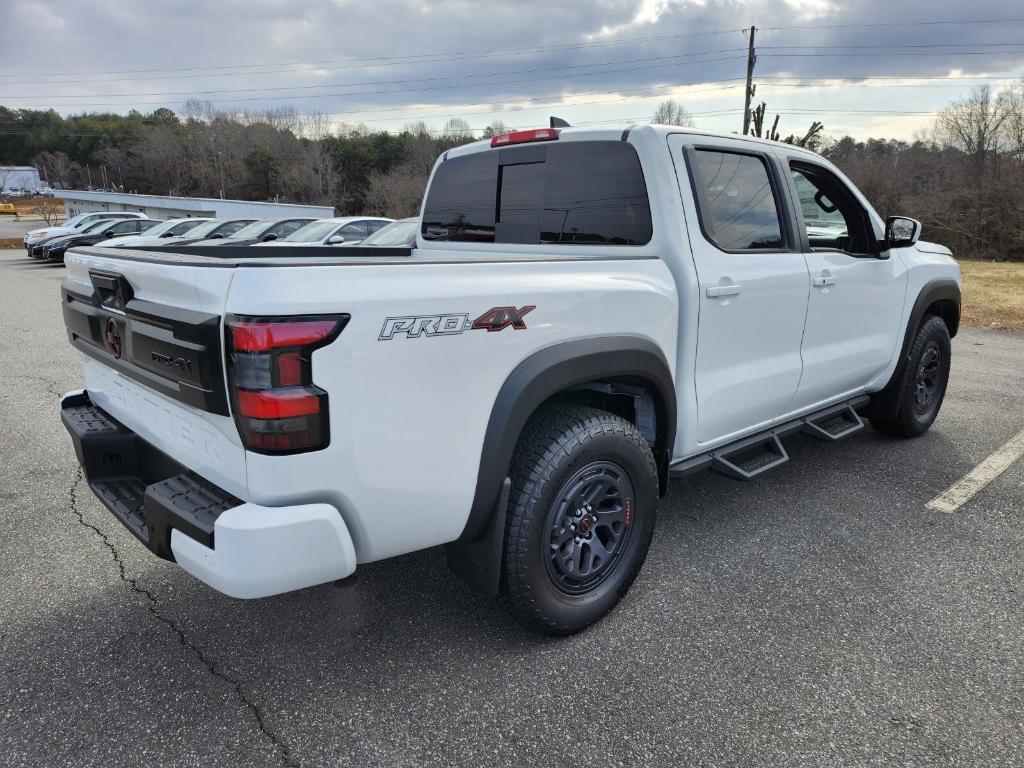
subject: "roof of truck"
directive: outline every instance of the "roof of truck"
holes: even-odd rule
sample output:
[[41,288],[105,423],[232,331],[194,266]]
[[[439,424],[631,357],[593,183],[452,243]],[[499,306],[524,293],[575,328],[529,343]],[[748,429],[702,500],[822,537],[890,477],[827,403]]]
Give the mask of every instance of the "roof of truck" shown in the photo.
[[[580,141],[623,140],[633,133],[667,136],[671,134],[689,134],[747,142],[775,147],[783,146],[792,151],[817,156],[811,150],[777,141],[734,133],[716,132],[690,127],[642,123],[622,124],[588,127],[571,127],[559,128],[558,140]],[[491,150],[490,138],[477,141],[454,148],[445,153],[445,158]],[[545,126],[539,126],[535,130],[542,130]],[[521,130],[533,130],[528,127]],[[506,146],[523,146],[518,144]]]

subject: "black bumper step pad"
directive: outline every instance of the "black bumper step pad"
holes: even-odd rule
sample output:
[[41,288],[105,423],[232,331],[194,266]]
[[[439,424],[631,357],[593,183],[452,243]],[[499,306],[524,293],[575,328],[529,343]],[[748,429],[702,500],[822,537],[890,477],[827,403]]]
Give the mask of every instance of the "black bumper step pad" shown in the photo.
[[212,549],[214,545],[214,524],[221,513],[242,503],[238,498],[200,477],[157,449],[93,404],[85,394],[65,399],[62,409],[62,420],[71,437],[77,456],[92,490],[103,504],[143,543],[155,554],[173,561],[170,545],[170,531],[176,529]]

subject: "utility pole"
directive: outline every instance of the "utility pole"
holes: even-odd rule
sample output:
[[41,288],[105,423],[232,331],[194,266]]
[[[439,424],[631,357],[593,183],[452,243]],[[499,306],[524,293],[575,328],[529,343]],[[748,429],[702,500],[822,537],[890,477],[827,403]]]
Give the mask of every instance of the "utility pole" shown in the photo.
[[743,135],[747,135],[749,131],[751,115],[751,100],[755,94],[756,88],[752,83],[753,72],[756,61],[755,46],[754,48],[756,27],[751,25],[749,32],[748,54],[745,95],[745,104],[743,120]]

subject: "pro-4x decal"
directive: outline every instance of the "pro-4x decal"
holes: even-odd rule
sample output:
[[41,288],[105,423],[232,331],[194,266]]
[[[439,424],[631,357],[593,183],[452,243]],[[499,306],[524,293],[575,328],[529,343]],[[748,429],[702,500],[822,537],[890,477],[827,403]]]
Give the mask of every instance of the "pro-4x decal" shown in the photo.
[[489,332],[497,332],[511,326],[515,330],[526,330],[527,326],[523,318],[537,306],[526,305],[522,307],[509,306],[493,307],[470,322],[468,314],[460,313],[390,317],[386,318],[377,340],[389,340],[399,336],[411,338],[458,335],[468,330],[485,330]]
[[528,313],[537,307],[533,305],[527,305],[518,309],[514,306],[496,307],[489,310],[472,322],[472,329],[477,330],[483,329],[489,332],[500,331],[511,325],[515,330],[525,330],[527,327],[523,318]]

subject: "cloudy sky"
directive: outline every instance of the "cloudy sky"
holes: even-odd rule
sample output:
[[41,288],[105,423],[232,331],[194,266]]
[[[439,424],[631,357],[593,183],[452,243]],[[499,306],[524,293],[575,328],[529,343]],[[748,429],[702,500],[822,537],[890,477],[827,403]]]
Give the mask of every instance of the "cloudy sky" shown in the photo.
[[748,26],[757,26],[756,101],[766,100],[770,116],[779,111],[782,132],[802,130],[813,118],[824,121],[828,135],[909,137],[932,121],[933,112],[979,85],[1024,77],[1024,6],[1017,0],[764,0],[721,2],[710,0],[529,0],[434,2],[418,0],[5,0],[0,38],[0,104],[10,107],[54,108],[61,112],[151,110],[163,105],[179,111],[190,97],[205,100],[226,111],[290,107],[300,113],[327,112],[333,121],[393,130],[421,118],[435,129],[455,115],[479,129],[497,119],[512,127],[542,126],[553,113],[575,124],[649,119],[658,101],[671,96],[683,102],[703,129],[734,131],[741,127]]

